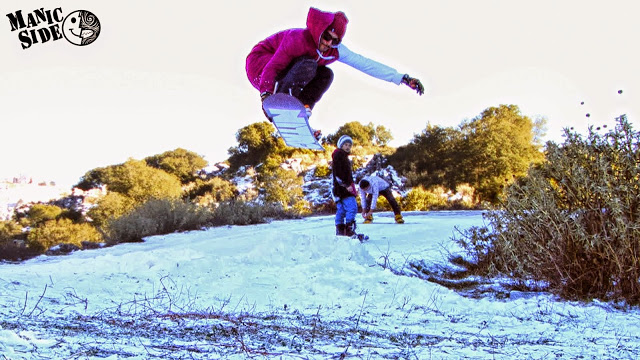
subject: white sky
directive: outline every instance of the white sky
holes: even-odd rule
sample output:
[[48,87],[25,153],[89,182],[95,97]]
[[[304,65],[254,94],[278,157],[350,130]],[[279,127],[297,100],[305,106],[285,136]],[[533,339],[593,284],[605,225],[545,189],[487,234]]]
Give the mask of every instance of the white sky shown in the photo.
[[72,184],[89,169],[120,163],[131,157],[138,159],[181,147],[202,155],[211,163],[227,159],[227,149],[236,145],[235,134],[240,128],[263,119],[258,92],[249,84],[244,71],[245,57],[256,42],[277,31],[292,27],[304,27],[309,6],[331,11],[344,10],[350,21],[344,42],[350,49],[421,79],[428,89],[422,98],[405,87],[379,81],[337,62],[331,66],[336,76],[332,87],[315,109],[310,123],[328,135],[350,120],[383,125],[394,135],[393,147],[406,144],[429,123],[451,127],[480,114],[486,107],[516,103],[528,117],[545,116],[549,122],[547,138],[561,143],[562,128],[572,126],[581,131],[589,125],[613,124],[615,116],[626,112],[634,123],[637,117],[640,86],[637,16],[640,4],[632,0],[592,1],[440,1],[418,0],[396,2],[391,6],[363,0],[342,1],[248,0],[238,2],[118,0],[108,1],[59,0],[46,2],[48,10],[61,6],[64,16],[78,9],[90,10],[100,19],[102,30],[96,42],[82,48],[61,39],[23,49],[5,14],[20,10],[25,14],[43,6],[43,1],[5,0],[0,7],[2,15],[0,30],[0,132],[1,136],[0,179],[21,174]]

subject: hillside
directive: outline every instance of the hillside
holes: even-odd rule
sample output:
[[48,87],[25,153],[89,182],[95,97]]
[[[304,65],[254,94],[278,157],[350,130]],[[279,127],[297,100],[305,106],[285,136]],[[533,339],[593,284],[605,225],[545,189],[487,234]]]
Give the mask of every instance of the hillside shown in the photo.
[[631,359],[640,356],[640,339],[635,330],[640,314],[637,308],[622,310],[600,302],[566,302],[546,293],[517,291],[504,280],[474,286],[477,291],[456,292],[423,278],[424,270],[446,262],[443,251],[457,250],[449,240],[457,229],[482,224],[481,212],[407,212],[405,225],[394,224],[390,213],[380,213],[373,225],[359,225],[372,239],[366,243],[335,237],[332,215],[246,226],[217,227],[199,231],[147,238],[145,242],[78,252],[62,257],[41,256],[20,264],[0,264],[0,353],[7,359],[328,359],[332,358],[373,359],[542,359]]

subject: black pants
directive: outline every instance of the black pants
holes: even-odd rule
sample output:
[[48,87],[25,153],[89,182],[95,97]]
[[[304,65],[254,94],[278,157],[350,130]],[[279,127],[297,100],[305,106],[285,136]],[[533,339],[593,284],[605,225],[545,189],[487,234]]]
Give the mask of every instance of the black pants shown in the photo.
[[276,79],[278,83],[276,92],[281,93],[289,93],[300,100],[304,105],[308,105],[312,109],[331,85],[333,78],[333,74],[332,70],[325,66],[319,66],[315,60],[307,57],[302,57],[293,61],[291,65]]
[[[383,190],[379,191],[379,195],[382,195],[388,202],[392,208],[395,215],[401,214],[401,212],[398,204],[394,197],[392,192],[390,188],[388,188]],[[372,201],[377,201],[377,199],[372,199],[372,194],[367,194],[366,199],[366,204],[363,204],[363,208],[365,209],[365,212],[368,212],[371,208]]]

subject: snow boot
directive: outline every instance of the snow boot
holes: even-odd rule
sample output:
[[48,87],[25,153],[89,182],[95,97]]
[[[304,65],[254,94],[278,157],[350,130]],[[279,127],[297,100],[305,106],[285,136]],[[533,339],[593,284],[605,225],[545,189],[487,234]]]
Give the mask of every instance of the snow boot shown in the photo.
[[336,235],[339,236],[344,236],[345,234],[345,225],[343,224],[340,224],[336,225]]
[[372,215],[368,215],[365,219],[363,223],[365,224],[369,224],[373,222],[373,217]]
[[355,221],[351,221],[345,225],[345,235],[350,237],[356,235],[356,231],[355,233],[356,227],[356,223]]
[[395,217],[395,222],[399,224],[403,224],[404,222],[404,220],[401,214],[396,214]]

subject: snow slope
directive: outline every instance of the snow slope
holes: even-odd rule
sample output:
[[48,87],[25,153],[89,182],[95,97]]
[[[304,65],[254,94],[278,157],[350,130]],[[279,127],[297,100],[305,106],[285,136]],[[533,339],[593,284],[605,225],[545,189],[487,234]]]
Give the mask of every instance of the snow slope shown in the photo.
[[130,243],[108,248],[83,251],[60,257],[41,256],[21,264],[0,264],[0,359],[242,359],[249,358],[304,359],[348,358],[467,359],[636,359],[640,353],[638,330],[639,309],[621,310],[609,304],[566,302],[548,294],[512,292],[507,300],[491,296],[474,299],[411,275],[410,262],[424,260],[428,264],[445,263],[443,249],[456,251],[451,239],[456,227],[463,228],[482,224],[481,212],[406,212],[404,225],[395,224],[391,213],[376,213],[374,223],[358,227],[372,238],[367,243],[335,236],[332,215],[249,226],[222,227],[149,238],[143,243]]

